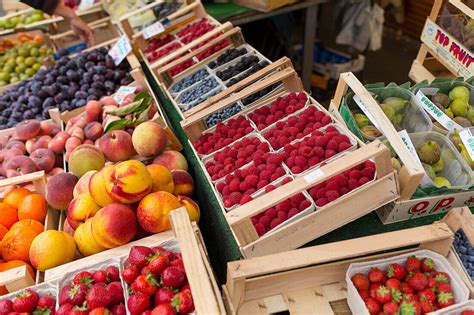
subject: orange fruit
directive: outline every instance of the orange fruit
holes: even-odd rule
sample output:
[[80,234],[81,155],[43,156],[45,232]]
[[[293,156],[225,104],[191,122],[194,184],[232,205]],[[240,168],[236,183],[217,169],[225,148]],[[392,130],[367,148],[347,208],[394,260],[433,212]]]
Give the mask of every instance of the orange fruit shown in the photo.
[[0,224],[0,241],[2,240],[5,235],[8,231],[8,230],[5,226]]
[[20,187],[14,189],[6,195],[3,201],[3,202],[12,206],[16,208],[17,210],[19,204],[25,196],[26,196],[30,194],[32,192],[25,188]]
[[24,197],[21,201],[18,206],[18,220],[28,219],[32,219],[44,223],[47,211],[47,205],[46,201],[44,197],[38,194],[31,194]]
[[8,230],[14,223],[18,221],[18,217],[16,208],[10,205],[3,202],[0,202],[0,224],[4,225]]
[[39,232],[32,228],[27,225],[23,225],[12,229],[6,234],[2,240],[0,247],[1,252],[2,256],[6,261],[17,260],[21,260],[29,263],[29,251],[31,244],[35,238],[40,232]]
[[35,220],[29,219],[25,219],[15,223],[15,224],[11,226],[10,230],[17,229],[25,228],[30,229],[38,233],[38,234],[44,231],[44,225],[39,222]]

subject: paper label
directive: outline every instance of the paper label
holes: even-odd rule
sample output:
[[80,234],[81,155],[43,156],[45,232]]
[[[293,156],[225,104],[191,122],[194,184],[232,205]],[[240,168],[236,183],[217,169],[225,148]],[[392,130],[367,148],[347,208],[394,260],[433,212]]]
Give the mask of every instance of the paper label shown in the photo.
[[440,109],[436,105],[432,103],[426,95],[420,90],[415,94],[422,108],[432,117],[438,122],[446,129],[451,132],[455,129],[461,130],[463,128],[455,122]]
[[468,128],[469,129],[465,129],[459,132],[460,137],[468,153],[471,158],[471,160],[474,160],[474,136],[471,130]]
[[377,121],[376,120],[369,110],[362,101],[359,96],[355,95],[354,95],[353,99],[361,109],[367,117],[373,124],[377,129],[381,130],[378,125]]
[[128,95],[135,92],[136,91],[136,87],[130,86],[121,86],[117,92],[115,93],[113,97],[115,101],[119,104],[123,104],[122,103],[127,95]]
[[109,50],[108,54],[113,58],[115,65],[119,65],[132,50],[132,48],[128,39],[126,35],[124,35],[120,37],[120,38],[114,46]]
[[308,183],[312,183],[316,181],[316,180],[324,175],[324,173],[321,169],[317,169],[313,171],[304,176],[304,180]]
[[157,21],[144,29],[142,33],[144,38],[144,39],[148,39],[165,31],[165,29],[163,25],[160,21]]
[[[408,134],[405,129],[399,132],[398,132],[403,142],[410,152],[415,158],[418,162],[421,167],[423,167],[421,160],[420,160],[415,148]],[[422,186],[423,185],[431,185],[432,181],[426,173],[425,173],[421,181]]]
[[78,8],[80,10],[85,10],[92,6],[93,4],[94,6],[95,0],[81,0],[80,4]]

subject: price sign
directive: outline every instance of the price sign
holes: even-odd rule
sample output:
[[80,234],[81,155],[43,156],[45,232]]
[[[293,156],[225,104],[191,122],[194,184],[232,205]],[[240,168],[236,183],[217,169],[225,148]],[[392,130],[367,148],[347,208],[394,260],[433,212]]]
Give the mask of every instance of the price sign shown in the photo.
[[[423,167],[421,160],[420,160],[415,148],[406,130],[403,130],[399,132],[399,134],[403,142],[410,152],[415,158],[418,162],[421,167]],[[429,176],[425,173],[421,181],[422,186],[423,185],[430,185],[432,184],[432,180],[428,177]]]
[[440,109],[433,103],[431,101],[420,89],[416,94],[417,100],[424,110],[438,122],[446,129],[449,131],[454,131],[455,128],[459,130],[464,129],[455,122]]
[[148,39],[161,33],[165,31],[165,29],[163,25],[160,21],[157,21],[144,29],[143,31],[143,35],[144,39]]
[[355,95],[354,95],[353,99],[361,109],[367,117],[373,124],[377,129],[381,130],[378,125],[377,121],[376,120],[369,110],[362,101],[359,96]]
[[468,153],[471,158],[471,160],[474,160],[474,136],[471,130],[469,129],[465,129],[461,131],[460,130],[459,134],[462,141]]
[[135,92],[136,91],[136,87],[128,86],[121,86],[117,92],[115,94],[113,98],[118,104],[122,104],[122,103],[127,95],[128,95]]
[[124,35],[120,37],[120,38],[114,46],[110,49],[108,53],[112,58],[113,59],[116,66],[119,65],[132,50],[132,48],[128,39],[127,36]]
[[324,173],[321,169],[317,169],[313,171],[304,176],[304,180],[308,183],[312,183],[316,181],[316,180],[324,175]]

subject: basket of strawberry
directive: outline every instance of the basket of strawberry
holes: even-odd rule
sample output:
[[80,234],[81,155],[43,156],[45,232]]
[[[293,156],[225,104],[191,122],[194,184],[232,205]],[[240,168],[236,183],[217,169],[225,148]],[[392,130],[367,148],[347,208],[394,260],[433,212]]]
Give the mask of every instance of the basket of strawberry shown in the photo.
[[467,301],[469,294],[468,289],[444,257],[436,253],[426,250],[421,250],[411,253],[380,260],[361,263],[355,263],[350,265],[346,274],[346,279],[348,287],[348,304],[353,314],[377,314],[381,313],[388,314],[425,314],[449,307],[454,304]]
[[125,315],[126,313],[122,283],[120,278],[119,261],[115,259],[108,259],[104,261],[66,274],[59,282],[59,286],[58,307],[56,315],[79,315],[83,314],[98,315],[108,314],[121,315]]
[[181,254],[170,250],[177,248],[177,242],[168,242],[169,244],[151,248],[143,246],[133,246],[123,265],[122,278],[126,286],[127,308],[131,315],[142,314],[149,314],[153,315],[164,314],[186,314],[194,312],[194,305]]
[[56,308],[56,299],[57,291],[55,286],[49,283],[45,283],[28,288],[27,289],[11,293],[0,297],[0,314],[16,314],[23,313],[48,315],[49,314],[54,315]]
[[474,300],[468,300],[467,302],[461,303],[454,305],[451,306],[432,313],[432,315],[474,315]]

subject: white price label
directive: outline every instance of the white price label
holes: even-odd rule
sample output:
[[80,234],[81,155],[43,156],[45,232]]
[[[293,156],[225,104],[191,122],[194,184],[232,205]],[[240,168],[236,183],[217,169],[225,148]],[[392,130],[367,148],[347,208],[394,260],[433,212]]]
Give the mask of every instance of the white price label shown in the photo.
[[431,101],[420,89],[416,94],[417,99],[422,108],[439,123],[446,129],[451,132],[455,129],[461,130],[463,128],[455,122],[440,109],[434,104]]
[[378,125],[377,121],[376,120],[369,110],[362,101],[359,96],[355,95],[354,95],[353,99],[361,109],[367,117],[373,124],[377,129],[381,130]]
[[143,35],[144,39],[148,39],[165,31],[165,29],[163,25],[160,21],[157,21],[144,29],[143,31]]
[[92,6],[93,4],[94,6],[95,0],[81,0],[80,4],[78,8],[80,10],[85,10]]
[[460,130],[459,134],[462,141],[468,153],[471,158],[471,160],[474,160],[474,136],[471,130],[469,129],[465,129],[461,131]]
[[[418,162],[421,167],[423,167],[421,160],[420,160],[415,148],[408,134],[405,129],[401,131],[400,130],[399,134],[403,142],[410,152],[415,158]],[[426,173],[425,173],[421,181],[422,186],[423,185],[431,185],[432,183],[431,179],[430,179]]]
[[108,54],[113,58],[115,65],[119,65],[132,50],[132,48],[128,39],[126,35],[123,35],[109,51]]
[[128,95],[135,92],[136,91],[136,87],[130,86],[121,86],[118,91],[117,91],[113,97],[115,101],[119,104],[123,104],[122,103],[127,95]]
[[312,183],[316,181],[316,180],[324,175],[324,173],[321,169],[317,169],[313,171],[304,176],[304,180],[308,183]]

